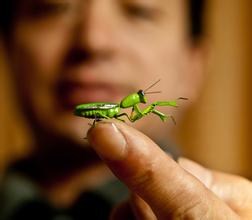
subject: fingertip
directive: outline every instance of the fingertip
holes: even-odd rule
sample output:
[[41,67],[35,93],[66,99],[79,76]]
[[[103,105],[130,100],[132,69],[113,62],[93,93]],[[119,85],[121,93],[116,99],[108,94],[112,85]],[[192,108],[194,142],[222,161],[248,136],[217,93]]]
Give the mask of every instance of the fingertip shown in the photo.
[[90,144],[100,157],[106,160],[116,161],[121,160],[125,157],[126,153],[126,141],[124,136],[121,132],[116,125],[116,123],[109,121],[105,122],[99,122],[95,124],[92,128],[90,128],[87,134],[88,141]]

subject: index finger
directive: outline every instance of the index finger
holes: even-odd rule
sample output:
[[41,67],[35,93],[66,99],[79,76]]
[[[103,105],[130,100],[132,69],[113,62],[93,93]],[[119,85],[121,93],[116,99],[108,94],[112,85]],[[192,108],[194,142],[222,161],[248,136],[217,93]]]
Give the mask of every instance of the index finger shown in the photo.
[[[117,177],[123,181],[130,189],[144,199],[150,206],[159,219],[166,219],[179,217],[192,218],[199,218],[208,216],[211,219],[217,219],[217,217],[224,219],[236,216],[232,210],[212,193],[198,180],[193,176],[187,172],[168,156],[149,138],[140,132],[125,124],[116,122],[112,123],[108,122],[101,122],[88,131],[88,139],[91,145],[107,164]],[[221,210],[221,213],[208,211],[216,208]]]

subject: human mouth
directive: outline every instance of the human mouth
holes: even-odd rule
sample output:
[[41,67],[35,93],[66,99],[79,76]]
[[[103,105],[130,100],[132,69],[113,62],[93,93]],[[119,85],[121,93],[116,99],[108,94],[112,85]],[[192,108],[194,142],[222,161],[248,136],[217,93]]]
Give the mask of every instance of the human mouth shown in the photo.
[[132,87],[128,85],[122,84],[114,84],[103,82],[80,82],[66,81],[60,83],[57,90],[58,98],[61,105],[68,109],[73,109],[77,105],[82,103],[101,102],[117,102],[121,99],[128,94],[133,91]]

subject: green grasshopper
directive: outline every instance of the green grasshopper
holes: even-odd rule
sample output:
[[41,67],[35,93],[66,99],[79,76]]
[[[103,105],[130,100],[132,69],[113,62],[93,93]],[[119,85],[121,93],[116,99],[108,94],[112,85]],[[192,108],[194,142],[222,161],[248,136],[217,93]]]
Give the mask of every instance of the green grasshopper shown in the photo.
[[[74,111],[74,115],[86,118],[95,119],[94,122],[99,121],[102,119],[109,119],[114,118],[124,122],[126,122],[120,117],[125,116],[130,120],[128,121],[134,122],[151,113],[155,114],[160,117],[163,122],[170,118],[176,123],[174,117],[170,115],[166,115],[163,113],[155,109],[156,106],[167,106],[178,107],[177,101],[156,101],[152,103],[142,111],[138,105],[138,104],[142,103],[147,104],[146,94],[156,93],[160,93],[160,91],[154,92],[146,92],[160,81],[159,80],[144,90],[140,90],[137,92],[129,95],[122,99],[121,103],[98,102],[83,104],[77,105]],[[132,110],[130,116],[126,113],[120,113],[121,108],[125,109],[126,108],[131,108],[132,106]],[[182,97],[181,97],[177,99],[187,99]]]

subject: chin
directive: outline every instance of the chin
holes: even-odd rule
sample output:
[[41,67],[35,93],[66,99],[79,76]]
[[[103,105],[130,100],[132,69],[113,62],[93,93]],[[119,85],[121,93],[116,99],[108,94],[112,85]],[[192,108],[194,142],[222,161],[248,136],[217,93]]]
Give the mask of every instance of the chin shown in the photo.
[[84,121],[71,122],[67,124],[66,132],[64,131],[66,137],[67,137],[74,142],[79,144],[83,144],[87,141],[83,138],[86,138],[87,132],[90,127],[88,120],[82,120]]
[[88,130],[91,126],[87,123],[92,123],[92,122],[86,119],[67,114],[57,115],[57,117],[50,117],[50,119],[45,120],[41,121],[40,119],[40,123],[42,126],[42,130],[44,130],[45,134],[45,135],[50,136],[57,142],[59,140],[64,140],[70,145],[86,145],[86,140],[84,139]]

